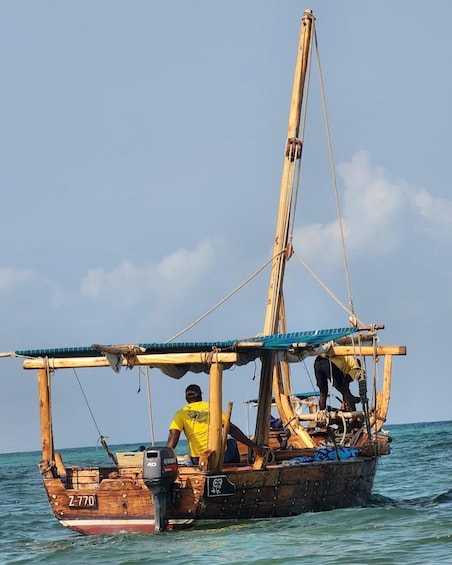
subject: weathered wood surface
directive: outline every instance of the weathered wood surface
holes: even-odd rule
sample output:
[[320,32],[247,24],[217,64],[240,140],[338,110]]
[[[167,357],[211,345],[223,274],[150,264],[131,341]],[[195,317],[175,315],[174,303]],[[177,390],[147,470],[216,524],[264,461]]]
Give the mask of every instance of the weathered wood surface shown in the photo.
[[[143,354],[135,356],[135,365],[142,365],[155,366],[177,364],[204,364],[208,365],[212,363],[235,363],[238,357],[237,353],[231,352],[220,352],[211,357],[205,352],[197,353],[187,353]],[[76,368],[87,368],[106,367],[111,366],[105,356],[100,357],[56,358],[52,358],[48,361],[41,357],[24,359],[23,364],[23,369],[39,369],[44,368],[49,364],[51,369]],[[124,359],[123,366],[127,366],[127,361]]]
[[[191,519],[221,519],[264,518],[295,515],[305,512],[314,512],[362,505],[370,494],[378,458],[370,457],[337,461],[291,465],[272,464],[264,470],[254,470],[250,465],[227,466],[215,476],[228,479],[236,488],[233,494],[216,497],[206,497],[206,481],[210,474],[202,473],[195,467],[180,467],[175,489],[177,495],[168,506],[168,517],[170,521],[181,520],[184,525]],[[65,525],[83,533],[101,533],[103,526],[111,534],[116,520],[118,531],[127,527],[130,531],[150,531],[151,526],[147,525],[145,530],[140,521],[153,521],[153,507],[151,493],[142,480],[141,467],[129,467],[117,469],[113,468],[67,469],[68,487],[58,478],[45,478],[44,483],[54,515]],[[94,494],[97,498],[97,508],[74,508],[70,506],[71,497]],[[109,524],[101,526],[102,521]]]
[[220,461],[222,458],[222,446],[223,442],[222,425],[222,365],[216,363],[211,366],[210,373],[209,400],[209,420],[208,443],[208,449],[212,452],[212,456],[209,461],[208,470],[218,470],[220,467]]
[[[209,365],[213,363],[229,364],[237,362],[239,354],[234,352],[219,352],[212,356],[204,352],[196,353],[175,353],[153,354],[138,354],[135,358],[135,364],[138,365],[158,367],[162,365],[181,364],[196,364]],[[52,369],[75,368],[83,368],[108,367],[109,363],[106,357],[100,356],[101,357],[56,358],[46,359],[41,357],[24,359],[23,364],[23,369],[45,369],[48,365]],[[406,346],[385,346],[381,345],[376,347],[370,346],[333,346],[330,351],[336,355],[358,355],[371,356],[375,355],[379,356],[387,354],[390,355],[406,355]],[[123,366],[127,366],[127,361],[124,359]]]
[[383,382],[382,390],[376,393],[376,408],[370,419],[370,423],[377,433],[380,431],[386,419],[389,406],[391,388],[392,366],[392,356],[388,355],[385,358]]
[[39,396],[40,416],[41,438],[42,456],[44,460],[51,461],[54,459],[53,444],[52,422],[50,398],[49,375],[45,368],[38,371],[38,390]]
[[367,346],[360,345],[354,346],[349,346],[344,345],[340,346],[332,346],[331,351],[334,355],[338,355],[342,356],[347,355],[357,356],[356,355],[370,356],[377,355],[375,356],[390,355],[406,355],[406,346],[389,345]]

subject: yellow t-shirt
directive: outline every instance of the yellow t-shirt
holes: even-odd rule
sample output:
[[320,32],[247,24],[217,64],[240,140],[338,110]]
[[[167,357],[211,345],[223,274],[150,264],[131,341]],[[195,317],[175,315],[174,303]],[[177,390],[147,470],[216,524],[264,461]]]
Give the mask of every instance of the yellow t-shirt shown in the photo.
[[352,356],[335,356],[330,358],[331,362],[335,364],[345,375],[349,375],[353,380],[357,380],[362,370],[357,360]]
[[[198,457],[207,450],[208,444],[209,416],[209,403],[205,401],[197,401],[186,405],[175,414],[170,424],[169,429],[175,429],[184,432],[189,446],[189,452],[192,457]],[[222,414],[223,422],[225,421],[225,415]]]

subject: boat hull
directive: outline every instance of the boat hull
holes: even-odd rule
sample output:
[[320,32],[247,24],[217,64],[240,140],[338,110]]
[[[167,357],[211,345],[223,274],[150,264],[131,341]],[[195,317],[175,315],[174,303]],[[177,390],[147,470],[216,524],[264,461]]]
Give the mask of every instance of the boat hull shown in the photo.
[[[270,465],[259,471],[248,465],[227,466],[219,473],[213,474],[201,473],[197,467],[180,467],[177,479],[168,493],[166,530],[188,528],[199,520],[227,520],[258,519],[295,516],[307,512],[317,512],[364,505],[371,492],[375,475],[378,457],[359,457],[341,461],[333,461]],[[152,494],[143,481],[141,467],[131,467],[126,469],[88,468],[69,468],[65,479],[44,477],[44,484],[52,510],[62,525],[85,535],[127,532],[154,533],[155,527]]]

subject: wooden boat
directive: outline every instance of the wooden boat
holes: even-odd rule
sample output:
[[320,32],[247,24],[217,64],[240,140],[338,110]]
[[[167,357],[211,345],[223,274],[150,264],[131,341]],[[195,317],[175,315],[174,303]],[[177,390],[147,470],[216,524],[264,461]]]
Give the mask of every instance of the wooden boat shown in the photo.
[[[306,9],[302,19],[282,177],[280,201],[263,335],[251,338],[190,343],[147,343],[127,345],[98,345],[76,348],[16,351],[23,359],[23,368],[37,370],[42,442],[41,474],[51,508],[62,525],[83,534],[126,532],[150,532],[187,527],[200,520],[232,520],[280,517],[364,505],[371,492],[379,458],[389,453],[389,436],[382,432],[389,404],[393,355],[405,355],[405,347],[380,345],[377,332],[384,326],[359,326],[351,309],[351,325],[336,329],[288,332],[283,297],[283,283],[286,264],[292,253],[290,229],[294,207],[294,185],[302,151],[299,129],[314,32],[314,15]],[[180,378],[187,374],[208,372],[210,413],[208,450],[201,456],[198,465],[184,464],[172,449],[165,446],[152,446],[141,452],[113,453],[105,446],[112,460],[103,466],[67,466],[54,446],[51,400],[51,377],[59,370],[106,367],[121,368],[147,367],[160,369],[171,377]],[[381,384],[377,371],[368,371],[360,379],[361,410],[347,411],[338,407],[319,412],[315,394],[303,399],[292,392],[289,364],[320,353],[327,355],[353,355],[382,368]],[[223,371],[250,362],[259,363],[260,377],[254,438],[257,443],[266,447],[264,456],[251,457],[246,448],[240,445],[241,461],[235,464],[223,464],[228,424],[222,425],[223,398],[222,389]],[[276,407],[283,428],[273,430],[270,425],[272,405]]]

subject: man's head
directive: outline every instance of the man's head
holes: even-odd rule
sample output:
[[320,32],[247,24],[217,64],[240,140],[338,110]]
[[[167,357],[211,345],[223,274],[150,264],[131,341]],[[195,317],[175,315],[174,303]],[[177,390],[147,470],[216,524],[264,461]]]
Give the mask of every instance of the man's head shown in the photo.
[[188,385],[185,391],[185,397],[187,402],[189,403],[196,402],[202,400],[202,394],[201,390],[199,386],[195,384]]

